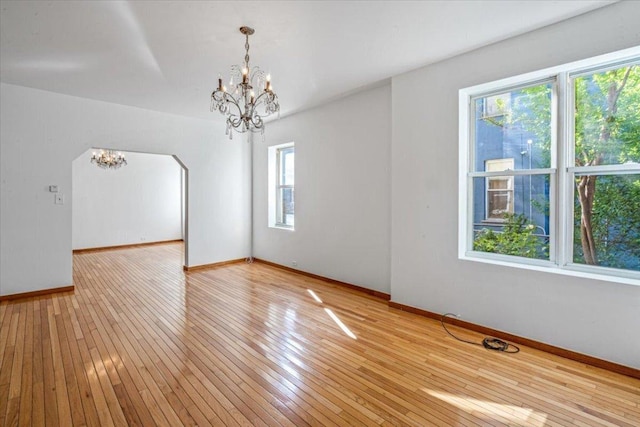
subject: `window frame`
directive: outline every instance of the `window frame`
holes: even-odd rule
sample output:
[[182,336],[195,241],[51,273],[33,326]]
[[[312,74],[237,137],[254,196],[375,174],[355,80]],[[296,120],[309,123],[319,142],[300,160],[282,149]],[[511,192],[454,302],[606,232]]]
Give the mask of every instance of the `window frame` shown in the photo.
[[[280,146],[276,148],[276,216],[275,225],[276,227],[292,229],[294,228],[294,224],[286,224],[285,219],[286,215],[284,211],[284,190],[289,189],[295,191],[295,179],[293,184],[284,184],[284,171],[283,167],[284,159],[284,154],[292,153],[295,158],[295,148],[293,144],[288,144],[284,146]],[[295,175],[295,165],[294,167],[294,177]],[[294,219],[295,217],[295,209],[294,211]]]
[[[575,167],[574,162],[574,98],[572,81],[575,77],[612,68],[640,59],[640,46],[608,54],[465,88],[459,90],[459,209],[458,234],[458,259],[481,262],[526,269],[635,285],[640,285],[640,272],[597,266],[591,266],[573,263],[574,192],[575,186],[572,180],[574,176],[587,171],[591,174],[604,174],[608,172],[639,173],[640,164],[610,165],[591,167]],[[550,81],[554,81],[552,98],[551,161],[550,168],[540,169],[491,172],[475,172],[475,100]],[[483,252],[473,250],[473,177],[537,175],[549,174],[550,183],[549,194],[549,260],[543,260]]]
[[[295,225],[286,224],[282,222],[282,216],[277,215],[282,208],[282,200],[279,196],[281,188],[292,188],[295,192],[295,177],[293,185],[281,185],[282,174],[281,171],[281,157],[280,152],[286,150],[292,149],[295,157],[295,142],[289,142],[283,144],[268,146],[267,160],[268,164],[267,167],[268,173],[267,180],[268,184],[267,197],[268,207],[267,224],[269,228],[273,228],[291,231],[295,231]],[[295,162],[294,164],[294,178],[295,176]],[[294,210],[294,219],[295,217],[295,208]]]

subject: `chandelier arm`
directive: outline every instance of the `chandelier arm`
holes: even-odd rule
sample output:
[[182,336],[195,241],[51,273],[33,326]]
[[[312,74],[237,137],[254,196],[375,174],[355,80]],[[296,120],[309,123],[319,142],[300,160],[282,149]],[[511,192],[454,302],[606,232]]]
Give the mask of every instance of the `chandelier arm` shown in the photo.
[[225,96],[225,102],[229,103],[233,105],[237,108],[240,117],[241,115],[242,117],[242,110],[239,104],[238,100],[234,99],[236,98],[226,92],[224,92]]
[[230,115],[227,119],[227,123],[232,127],[235,129],[237,129],[241,126],[243,122],[242,117],[234,115]]
[[255,98],[254,103],[254,105],[258,106],[260,102],[264,102],[265,101],[260,99],[266,95],[273,94],[275,99],[277,98],[275,94],[273,92],[269,91],[263,91],[259,96]]
[[256,132],[261,130],[264,126],[264,122],[261,116],[255,116],[250,119],[251,124],[253,125],[251,129],[252,132]]
[[[264,104],[266,105],[275,103],[278,104],[278,98],[276,94],[270,91],[265,91],[262,93],[255,99],[254,104],[254,108],[259,106],[260,105]],[[266,100],[261,98],[265,97],[263,96],[267,96]],[[273,113],[273,112],[266,114],[267,116]],[[272,95],[271,99],[268,98]],[[279,105],[278,108],[279,110]]]
[[[242,110],[240,106],[238,101],[232,95],[225,91],[215,90],[212,95],[213,100],[219,104],[223,103],[230,104],[236,107],[238,111],[238,115],[242,117]],[[232,113],[230,111],[225,114],[231,115]],[[216,98],[218,95],[220,98]]]

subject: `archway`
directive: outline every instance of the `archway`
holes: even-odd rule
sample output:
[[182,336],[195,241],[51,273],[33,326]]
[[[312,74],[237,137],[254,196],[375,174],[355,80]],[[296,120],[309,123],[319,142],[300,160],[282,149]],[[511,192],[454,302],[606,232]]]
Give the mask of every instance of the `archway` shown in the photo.
[[74,253],[90,250],[114,248],[182,240],[184,244],[183,266],[188,265],[189,232],[188,219],[189,170],[177,155],[121,150],[128,164],[114,170],[102,170],[91,162],[92,153],[101,149],[89,149],[72,161],[72,249]]

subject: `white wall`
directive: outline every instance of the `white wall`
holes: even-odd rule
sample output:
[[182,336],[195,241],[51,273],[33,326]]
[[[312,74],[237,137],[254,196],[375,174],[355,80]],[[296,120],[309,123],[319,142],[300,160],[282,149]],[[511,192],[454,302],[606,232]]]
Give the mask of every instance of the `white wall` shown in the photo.
[[[350,96],[312,110],[267,123],[265,144],[258,135],[254,144],[254,256],[294,268],[383,292],[389,294],[390,190],[390,85],[385,85]],[[267,168],[268,146],[281,144],[295,142],[295,231],[268,228],[267,193]]]
[[392,185],[391,292],[393,301],[439,313],[450,312],[460,313],[465,320],[634,367],[640,367],[640,287],[457,260],[458,186],[458,89],[625,48],[640,44],[640,2],[624,2],[430,66],[392,78]]
[[[2,236],[0,248],[0,293],[4,295],[72,285],[72,202],[71,197],[72,161],[91,147],[100,147],[163,154],[175,154],[187,166],[189,183],[188,206],[188,231],[189,249],[187,265],[192,266],[245,257],[249,251],[249,146],[239,138],[229,142],[225,137],[221,119],[213,117],[211,122],[52,93],[3,83],[0,87],[0,232]],[[65,205],[55,205],[47,186],[57,184],[65,198]],[[204,93],[202,109],[208,108],[208,98]]]
[[102,247],[182,239],[181,184],[182,169],[172,156],[141,153],[123,152],[128,164],[116,170],[103,169],[90,162],[92,152],[97,150],[93,149],[87,151],[72,162],[72,248],[77,249]]

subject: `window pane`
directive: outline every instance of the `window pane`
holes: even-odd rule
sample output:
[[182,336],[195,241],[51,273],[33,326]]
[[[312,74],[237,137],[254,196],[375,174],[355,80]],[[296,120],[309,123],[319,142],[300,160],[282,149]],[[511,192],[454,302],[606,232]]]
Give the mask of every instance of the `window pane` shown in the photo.
[[294,149],[295,148],[292,147],[281,150],[281,178],[281,185],[294,185],[294,167],[295,169],[294,160]]
[[488,210],[487,217],[489,219],[504,219],[505,214],[513,213],[513,204],[512,202],[513,196],[511,191],[490,191],[487,195]]
[[283,191],[283,199],[284,213],[285,219],[284,223],[288,225],[293,225],[294,211],[294,188],[284,188]]
[[513,164],[496,163],[493,170],[548,168],[550,167],[552,85],[548,83],[491,96],[475,99],[475,139],[474,143],[475,153],[475,171],[487,171],[490,165],[487,161],[491,159],[511,159]]
[[514,170],[514,158],[506,158],[504,159],[491,159],[485,161],[485,170],[489,172],[499,171]]
[[[481,178],[473,178],[473,250],[479,251],[541,259],[549,259],[549,175],[530,175],[526,176]],[[493,190],[489,188],[495,180],[512,181],[508,186],[509,190]]]
[[575,107],[575,165],[580,166],[619,164],[630,162],[640,162],[640,65],[628,65],[619,68],[578,77],[574,79]]
[[278,188],[278,216],[277,221],[279,224],[293,226],[294,224],[294,188]]
[[577,176],[574,203],[574,263],[585,264],[640,271],[640,174],[624,175]]
[[511,177],[501,178],[502,177],[498,177],[494,178],[489,178],[489,190],[509,189],[510,187],[509,183],[511,179]]

